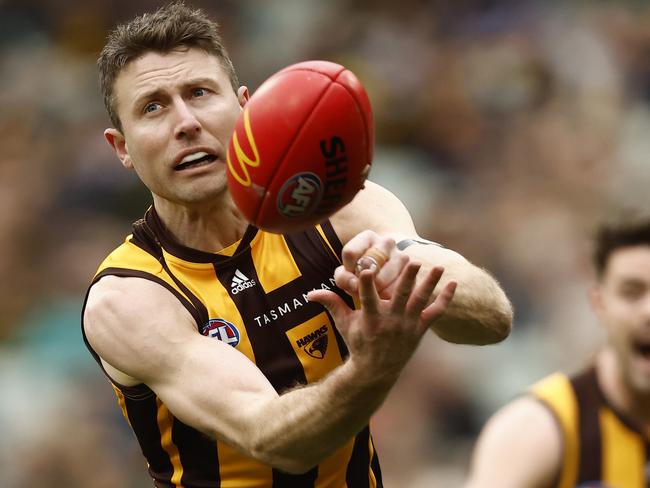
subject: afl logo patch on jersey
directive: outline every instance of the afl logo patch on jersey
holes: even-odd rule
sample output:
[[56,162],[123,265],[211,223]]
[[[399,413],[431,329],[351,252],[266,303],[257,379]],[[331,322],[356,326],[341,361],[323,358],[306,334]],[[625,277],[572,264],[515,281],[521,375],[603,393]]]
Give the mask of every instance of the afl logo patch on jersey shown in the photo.
[[215,319],[211,319],[203,326],[201,331],[202,335],[213,338],[215,338],[234,347],[238,346],[240,339],[240,334],[235,325],[221,318],[217,318]]

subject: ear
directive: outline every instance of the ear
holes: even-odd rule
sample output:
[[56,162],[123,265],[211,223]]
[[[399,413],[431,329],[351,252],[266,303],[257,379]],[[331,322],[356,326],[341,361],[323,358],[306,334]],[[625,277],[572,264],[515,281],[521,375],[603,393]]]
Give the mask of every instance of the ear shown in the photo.
[[104,131],[105,140],[106,139],[113,149],[125,168],[133,169],[133,165],[124,136],[120,131],[114,128],[109,128]]
[[246,103],[249,99],[250,97],[248,89],[246,86],[240,86],[237,91],[237,97],[239,102],[239,106],[243,108]]
[[604,304],[603,303],[602,291],[599,283],[594,283],[590,288],[588,294],[589,301],[592,308],[595,313],[599,318],[602,317]]

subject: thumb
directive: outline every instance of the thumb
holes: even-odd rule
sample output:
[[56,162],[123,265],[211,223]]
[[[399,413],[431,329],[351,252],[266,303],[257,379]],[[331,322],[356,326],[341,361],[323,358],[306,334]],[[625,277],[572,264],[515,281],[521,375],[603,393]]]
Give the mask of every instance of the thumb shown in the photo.
[[350,313],[351,311],[347,304],[343,301],[339,295],[331,291],[325,290],[312,290],[307,295],[309,301],[318,303],[324,306],[331,315],[337,324],[343,322],[346,315]]

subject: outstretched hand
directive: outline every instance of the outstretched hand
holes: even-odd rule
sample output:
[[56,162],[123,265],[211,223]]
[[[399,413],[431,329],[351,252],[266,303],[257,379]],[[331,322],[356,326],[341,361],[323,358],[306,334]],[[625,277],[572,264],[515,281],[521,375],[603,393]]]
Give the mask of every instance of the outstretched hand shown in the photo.
[[401,261],[401,266],[390,297],[384,298],[380,297],[376,285],[377,271],[363,270],[358,277],[358,292],[361,305],[360,310],[353,310],[335,293],[325,290],[315,290],[308,293],[309,300],[320,303],[327,308],[333,318],[349,349],[351,361],[357,361],[360,367],[387,375],[398,374],[416,349],[423,334],[445,311],[454,295],[456,283],[452,281],[445,285],[433,302],[429,304],[430,298],[444,271],[442,267],[433,267],[420,282],[416,284],[416,277],[421,267],[421,263]]

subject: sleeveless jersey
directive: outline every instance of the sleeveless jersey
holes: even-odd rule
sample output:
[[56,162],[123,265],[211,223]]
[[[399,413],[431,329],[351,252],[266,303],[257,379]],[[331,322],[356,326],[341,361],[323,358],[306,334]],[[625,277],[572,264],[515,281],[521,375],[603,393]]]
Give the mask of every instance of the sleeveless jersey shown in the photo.
[[550,409],[559,425],[563,440],[563,460],[556,484],[557,488],[644,488],[650,486],[649,442],[647,438],[630,422],[609,405],[598,385],[595,367],[592,367],[581,374],[570,378],[558,372],[540,381],[531,388],[531,393]]
[[[306,295],[312,289],[329,289],[339,294],[350,306],[354,306],[349,296],[336,287],[332,274],[340,262],[341,244],[329,221],[304,232],[285,236],[268,233],[249,226],[241,240],[218,253],[201,252],[179,245],[167,231],[152,208],[133,228],[133,232],[100,266],[92,284],[107,275],[144,278],[155,282],[172,292],[195,318],[198,333],[230,344],[254,362],[278,392],[319,380],[347,357],[347,349],[330,316],[320,304],[308,302]],[[246,457],[225,443],[216,441],[175,418],[162,401],[144,384],[129,387],[113,384],[122,412],[137,437],[156,487],[193,488],[217,487],[266,488],[374,488],[383,486],[378,461],[368,427],[317,466],[303,475],[290,475]],[[97,362],[99,358],[83,335],[86,343]]]

